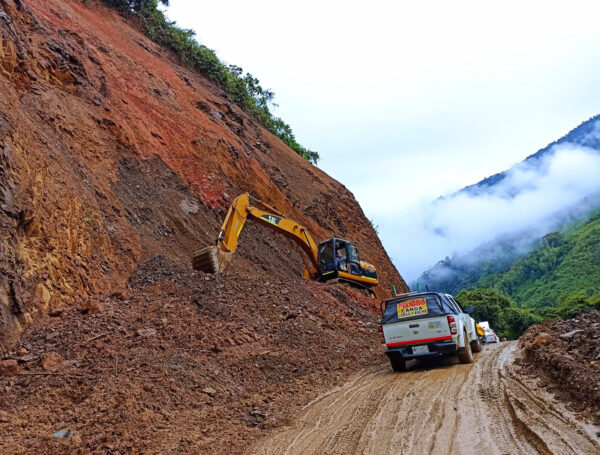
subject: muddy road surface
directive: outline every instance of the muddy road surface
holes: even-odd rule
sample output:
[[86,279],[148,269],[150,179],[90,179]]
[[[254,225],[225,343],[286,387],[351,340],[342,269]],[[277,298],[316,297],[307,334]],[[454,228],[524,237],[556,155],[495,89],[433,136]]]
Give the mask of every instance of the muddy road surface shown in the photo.
[[600,454],[599,428],[580,422],[560,403],[537,385],[535,380],[519,377],[511,366],[516,350],[516,342],[485,346],[473,365],[453,364],[447,362],[413,366],[405,373],[393,373],[387,365],[377,367],[358,376],[341,387],[330,391],[308,405],[296,421],[253,446],[253,454],[477,454],[496,455],[515,454]]

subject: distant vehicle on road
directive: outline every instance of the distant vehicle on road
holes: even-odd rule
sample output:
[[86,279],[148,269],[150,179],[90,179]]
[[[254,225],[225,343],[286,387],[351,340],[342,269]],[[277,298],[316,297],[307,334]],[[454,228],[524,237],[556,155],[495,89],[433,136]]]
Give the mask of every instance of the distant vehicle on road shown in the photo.
[[485,343],[497,343],[501,340],[499,338],[493,330],[494,329],[490,329],[484,334],[483,341]]
[[458,355],[461,363],[470,363],[474,361],[473,352],[479,352],[481,348],[474,321],[469,315],[474,309],[470,306],[463,309],[451,295],[433,292],[403,294],[382,303],[382,318],[378,329],[384,349],[394,371],[405,371],[407,360]]
[[496,333],[495,332],[490,326],[488,321],[484,321],[477,323],[482,327],[484,334],[483,332],[482,341],[484,343],[498,343],[500,340]]

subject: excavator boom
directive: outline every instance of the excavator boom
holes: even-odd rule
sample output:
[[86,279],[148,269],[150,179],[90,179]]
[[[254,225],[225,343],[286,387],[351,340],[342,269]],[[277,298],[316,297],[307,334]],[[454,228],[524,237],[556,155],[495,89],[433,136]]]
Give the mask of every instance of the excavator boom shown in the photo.
[[[294,241],[301,249],[301,257],[305,266],[304,276],[314,280],[325,281],[334,279],[348,283],[356,287],[368,289],[378,284],[376,269],[372,265],[360,260],[357,247],[350,242],[334,237],[317,244],[306,228],[263,202],[251,197],[247,192],[235,198],[228,211],[215,244],[197,251],[191,259],[194,269],[210,273],[221,273],[227,267],[238,245],[238,239],[246,221],[250,219],[282,234]],[[370,290],[370,296],[375,294]]]
[[303,252],[302,258],[305,265],[308,277],[315,279],[317,274],[318,262],[318,252],[316,243],[308,231],[295,221],[287,217],[263,202],[251,197],[248,193],[244,193],[235,199],[229,209],[216,241],[216,245],[207,247],[198,251],[193,255],[192,262],[194,268],[208,273],[221,273],[230,261],[238,245],[238,239],[246,220],[251,219],[265,226],[278,231],[298,244]]

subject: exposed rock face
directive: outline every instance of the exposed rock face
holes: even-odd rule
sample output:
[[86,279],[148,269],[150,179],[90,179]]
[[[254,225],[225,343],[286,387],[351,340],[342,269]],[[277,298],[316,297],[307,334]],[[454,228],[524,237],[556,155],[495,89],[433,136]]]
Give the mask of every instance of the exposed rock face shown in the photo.
[[11,76],[16,65],[16,56],[14,44],[12,41],[3,39],[0,42],[0,70],[4,75],[9,77]]
[[[41,314],[95,297],[123,292],[130,277],[142,260],[159,254],[176,264],[189,267],[189,256],[197,247],[212,243],[229,202],[240,192],[248,191],[305,224],[319,240],[335,234],[356,242],[364,259],[377,265],[381,279],[381,295],[388,293],[393,283],[401,291],[405,286],[352,194],[343,186],[294,153],[226,99],[222,91],[198,75],[174,63],[174,58],[106,8],[75,1],[43,0],[0,0],[0,74],[0,94],[0,229],[0,345],[5,349],[17,340],[24,327]],[[276,247],[266,249],[267,257],[258,255],[259,249],[239,252],[256,267],[282,274],[301,274],[302,263],[286,239],[265,233],[264,229],[251,227],[241,236],[248,245],[262,244],[266,235]],[[268,253],[287,261],[287,268],[275,267]]]

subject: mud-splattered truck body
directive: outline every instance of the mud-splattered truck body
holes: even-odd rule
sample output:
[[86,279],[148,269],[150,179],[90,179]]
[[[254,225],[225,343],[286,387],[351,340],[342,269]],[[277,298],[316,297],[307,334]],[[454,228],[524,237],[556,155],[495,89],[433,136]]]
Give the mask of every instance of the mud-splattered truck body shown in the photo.
[[395,298],[384,301],[382,305],[382,317],[379,328],[381,340],[392,367],[396,371],[404,370],[406,361],[412,359],[458,355],[462,363],[469,363],[474,362],[472,352],[479,352],[481,347],[477,334],[474,320],[469,316],[468,312],[472,312],[472,308],[468,307],[464,310],[450,294],[427,292],[405,294]]

